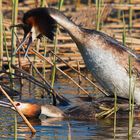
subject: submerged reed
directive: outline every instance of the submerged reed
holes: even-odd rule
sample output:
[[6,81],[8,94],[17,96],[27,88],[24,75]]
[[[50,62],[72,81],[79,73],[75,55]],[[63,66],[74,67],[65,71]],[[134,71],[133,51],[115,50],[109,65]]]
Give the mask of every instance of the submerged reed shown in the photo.
[[68,136],[67,140],[72,140],[71,127],[70,123],[68,121]]

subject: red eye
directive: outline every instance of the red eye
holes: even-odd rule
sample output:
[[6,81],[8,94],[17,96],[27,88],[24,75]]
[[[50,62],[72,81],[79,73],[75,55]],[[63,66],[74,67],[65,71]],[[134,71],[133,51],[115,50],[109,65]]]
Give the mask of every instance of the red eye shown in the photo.
[[16,103],[16,106],[20,106],[20,103]]

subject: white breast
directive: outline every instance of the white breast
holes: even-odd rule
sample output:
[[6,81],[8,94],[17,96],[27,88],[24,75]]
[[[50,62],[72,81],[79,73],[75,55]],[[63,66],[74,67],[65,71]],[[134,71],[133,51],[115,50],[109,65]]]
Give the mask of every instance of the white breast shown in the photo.
[[[118,58],[110,52],[108,50],[104,50],[103,48],[96,46],[95,42],[94,45],[94,47],[78,47],[82,55],[86,65],[88,69],[93,75],[94,77],[97,81],[105,90],[109,92],[109,94],[114,94],[115,91],[117,95],[121,97],[128,98],[129,96],[129,76],[125,68],[118,63]],[[140,104],[140,89],[137,88],[135,91],[135,95],[134,96],[138,104]],[[132,84],[132,88],[134,84],[134,82],[133,81]]]

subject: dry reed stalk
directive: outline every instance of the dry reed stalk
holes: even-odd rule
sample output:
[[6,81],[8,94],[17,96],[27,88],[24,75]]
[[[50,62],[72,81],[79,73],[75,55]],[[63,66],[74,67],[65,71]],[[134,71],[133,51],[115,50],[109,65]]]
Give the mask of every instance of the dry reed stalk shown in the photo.
[[[59,39],[64,42],[63,44],[58,44],[59,50],[59,52],[63,52],[63,54],[69,55],[68,51],[71,52],[72,52],[69,57],[71,57],[73,61],[74,60],[80,59],[82,62],[82,58],[78,56],[79,54],[76,48],[74,43],[65,43],[67,42],[70,42],[71,38],[66,35],[63,33],[62,35],[58,36],[58,41]],[[120,0],[115,0],[112,4],[111,0],[107,0],[103,2],[109,4],[111,3],[111,5],[107,6],[107,10],[109,6],[110,7],[114,8],[111,10],[127,10],[128,12],[124,15],[127,19],[129,22],[129,8],[130,10],[131,6],[133,11],[135,7],[136,8],[140,9],[140,5],[139,7],[140,2],[139,0],[135,0],[131,1],[131,4],[119,4]],[[117,32],[119,35],[120,36],[123,31],[123,27],[122,22],[115,17],[108,16],[110,17],[105,21],[106,25],[104,27],[105,32],[111,31],[112,33],[109,35],[113,36],[113,32],[116,35]],[[131,36],[133,36],[134,32],[138,32],[137,33],[136,37],[139,38],[139,34],[137,29],[140,27],[138,18],[136,17],[139,17],[140,13],[138,10],[137,12],[133,13],[133,17],[135,17],[132,22],[134,25],[133,27],[135,31],[131,32]],[[19,9],[25,12],[30,9],[34,7],[34,0],[31,1],[24,1],[25,6],[26,4],[29,6],[24,7],[24,5],[21,6],[20,4]],[[139,46],[138,48],[139,43],[138,38],[136,42],[134,38],[133,42],[134,41],[131,47],[137,50],[139,50]],[[80,6],[76,9],[80,11],[83,10],[81,9],[86,10],[87,8],[87,3],[85,4],[80,4],[83,6]],[[6,31],[7,40],[7,44],[10,48],[9,38],[10,39],[9,31]],[[4,26],[5,24],[8,29],[10,23],[9,20],[4,18]],[[72,12],[68,10],[69,11],[65,13],[67,16],[67,13],[70,17],[77,13],[76,12]],[[8,12],[9,7],[5,6],[2,6],[3,10],[7,10]],[[52,49],[53,45],[49,43],[48,46],[48,50]],[[112,23],[114,24],[110,24],[109,18],[112,18],[112,22],[116,22],[118,24]],[[92,9],[95,9],[95,4],[90,6],[93,6],[87,9],[89,10]],[[65,55],[60,54],[65,60],[72,61],[68,58],[63,57]],[[41,67],[42,65],[42,64],[38,62],[37,65],[37,67]],[[70,62],[75,68],[76,66],[75,61],[74,63]],[[127,38],[126,43],[130,43],[130,40],[128,39]],[[63,10],[65,10],[67,6],[63,6]],[[63,64],[59,64],[56,66],[64,66]],[[84,11],[83,14],[81,15],[81,19],[84,15]],[[117,40],[121,41],[121,37]],[[83,63],[80,67],[84,67]],[[45,66],[45,67],[49,68],[49,65]],[[41,52],[43,49],[44,48],[40,48]],[[101,4],[101,9],[103,9],[103,7]],[[126,29],[126,33],[128,30],[129,29]],[[76,54],[77,54],[77,56],[73,56]],[[120,18],[122,19],[122,15]],[[8,48],[9,51],[11,50]],[[51,3],[51,1],[48,2]],[[3,63],[6,64],[6,62]],[[127,24],[126,27],[128,26]],[[23,53],[22,51],[21,54]],[[86,19],[85,17],[84,19]],[[93,21],[95,21],[94,19]],[[8,33],[8,37],[7,35]],[[21,35],[20,37],[22,37]],[[5,54],[3,55],[5,56]],[[5,59],[5,57],[3,58]],[[90,14],[90,11],[89,12]],[[64,41],[67,41],[65,42]]]
[[[35,69],[35,71],[41,78],[49,88],[49,89],[46,90],[50,92],[49,93],[52,93],[53,97],[53,104],[56,105],[56,98],[62,103],[69,104],[70,101],[61,95],[56,92],[55,91],[52,87],[47,81],[46,79],[45,81],[45,79],[41,74],[36,67],[37,66],[34,66],[29,57],[27,53],[26,56],[28,60],[29,61],[31,66],[33,69],[34,71]],[[39,42],[38,40],[37,48],[39,49],[40,40]],[[19,42],[20,44],[20,41],[18,37],[17,36],[16,34],[16,36]],[[24,53],[26,53],[25,48],[24,50],[24,46],[23,49]],[[21,71],[23,71],[22,68]],[[49,90],[50,88],[50,91]]]
[[[77,70],[80,74],[81,72],[80,71],[80,67],[78,59],[77,62]],[[79,83],[80,84],[82,82],[81,75],[78,75]]]
[[[60,100],[62,104],[62,101],[64,103],[65,101],[65,104],[71,101],[69,101],[69,100],[64,97],[54,90],[54,89],[49,83],[41,74],[37,68],[33,65],[29,57],[28,56],[28,60],[35,71],[43,81],[49,88],[50,89],[50,93],[54,94],[54,95],[58,100],[59,98],[59,102]],[[52,103],[56,105],[56,99],[53,99],[54,103]]]
[[61,58],[57,55],[53,53],[51,50],[51,54],[52,53],[55,55],[56,55],[56,57],[64,63],[69,67],[76,72],[85,79],[89,82],[100,91],[106,95],[108,95],[105,91],[98,86],[87,77],[81,73],[81,72],[74,68]]
[[130,9],[131,8],[133,10],[140,10],[140,3],[136,5],[130,4],[114,4],[113,7],[114,9],[119,10],[124,10],[122,11],[126,10],[125,11]]
[[[109,28],[110,29],[115,28],[115,29],[119,28],[123,28],[123,24],[121,23],[118,24],[114,23],[110,23],[112,24],[107,24],[102,28],[104,29]],[[138,23],[134,23],[133,26],[133,28],[140,28],[140,24]]]
[[0,89],[2,92],[10,102],[14,107],[15,109],[22,118],[27,125],[30,129],[33,134],[37,132],[36,131],[27,119],[24,115],[16,106],[13,101],[5,91],[0,85]]
[[[40,77],[45,83],[45,84],[38,80],[34,77],[22,69],[19,68],[13,65],[12,66],[13,69],[20,73],[22,73],[22,77],[19,73],[19,75],[17,74],[12,74],[18,77],[24,78],[25,79],[31,82],[44,89],[48,92],[50,92],[54,93],[54,95],[59,101],[60,102],[65,104],[69,104],[70,102],[69,100],[64,97],[54,90],[51,86],[47,81],[48,80],[45,80],[38,70],[38,69],[35,68],[34,65],[32,65],[31,61],[30,64],[31,64],[33,68]],[[9,74],[7,71],[6,74]],[[30,59],[29,60],[30,62]]]
[[[89,93],[84,89],[74,80],[72,79],[74,78],[72,78],[59,68],[56,66],[57,71],[58,70],[64,75],[68,78],[77,86],[86,94],[90,97]],[[37,55],[40,59],[42,59],[46,61],[51,65],[53,65],[51,66],[55,65],[46,58],[38,52],[35,50],[33,49],[31,50],[33,54]]]

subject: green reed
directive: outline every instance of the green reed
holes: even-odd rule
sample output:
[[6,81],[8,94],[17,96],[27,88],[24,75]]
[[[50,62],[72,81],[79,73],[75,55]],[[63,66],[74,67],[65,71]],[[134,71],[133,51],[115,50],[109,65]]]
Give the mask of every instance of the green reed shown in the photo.
[[[54,65],[52,69],[51,80],[51,85],[53,88],[55,80],[56,68],[56,58],[54,54],[53,59],[53,63]],[[57,40],[58,29],[57,27],[56,34],[54,41],[54,52],[56,55],[57,49],[57,45],[58,41]]]
[[101,20],[101,8],[103,5],[103,0],[96,0],[96,12],[97,10],[96,19],[96,30],[100,30]]
[[[47,51],[47,41],[45,37],[43,37],[42,40],[42,45],[44,49],[44,57],[46,57]],[[43,61],[43,68],[42,72],[43,70],[43,74],[44,80],[46,76],[45,72],[46,68],[46,61]],[[46,0],[41,0],[40,8],[41,7],[45,7],[46,3]],[[45,85],[45,82],[44,83]],[[45,93],[45,90],[44,91]]]
[[40,5],[40,7],[45,7],[46,4],[46,0],[41,0]]
[[[14,53],[16,49],[16,38],[15,34],[16,32],[16,28],[12,28],[12,37],[11,42],[12,40],[11,44],[11,48],[12,46],[11,51],[12,49],[11,54],[12,52],[11,57],[11,64],[15,64],[15,58],[16,58]],[[12,0],[12,25],[15,25],[17,22],[18,8],[18,0]]]
[[2,0],[0,0],[0,71],[2,68],[2,64],[3,62],[2,63],[3,57],[3,20],[2,7]]
[[11,75],[12,72],[11,63],[8,51],[7,43],[5,30],[4,28],[4,33],[3,40],[4,38],[3,44],[4,48],[6,51],[6,55],[9,69],[10,75],[9,73],[10,84],[12,85],[10,85],[12,89],[13,85],[12,73]]
[[129,56],[129,120],[128,135],[128,139],[131,140],[132,138],[132,132],[134,121],[134,97],[135,87],[136,81],[136,77],[133,76],[132,78],[132,56]]
[[[130,55],[128,59],[129,69],[129,118],[128,133],[128,139],[131,140],[132,138],[132,132],[133,124],[134,110],[134,97],[135,83],[133,78],[132,80],[132,59]],[[126,28],[124,14],[123,12],[123,22],[124,26],[123,31],[123,39],[122,37],[123,41],[123,44],[126,45]]]
[[14,121],[15,119],[14,124],[14,140],[17,140],[17,116],[15,112],[15,116]]
[[60,11],[63,5],[64,1],[64,0],[59,0],[58,4],[58,8]]
[[116,132],[117,118],[117,109],[118,111],[117,104],[117,96],[116,91],[115,89],[114,96],[114,139],[116,139]]
[[[57,56],[53,55],[53,63],[54,65],[52,70],[51,79],[51,86],[53,87],[54,86],[56,71],[56,57]],[[59,29],[57,26],[56,33],[54,41],[54,51],[55,55],[57,51],[57,46],[58,42],[57,37]],[[60,11],[62,6],[63,6],[64,0],[59,0],[58,7]]]
[[123,45],[126,45],[126,25],[125,21],[124,12],[123,13],[123,30],[122,39]]
[[133,124],[132,117],[132,69],[131,71],[132,65],[131,56],[129,56],[129,61],[128,59],[129,63],[128,61],[129,65],[129,121],[128,134],[128,139],[131,140],[132,138],[132,124],[133,126],[132,122]]

